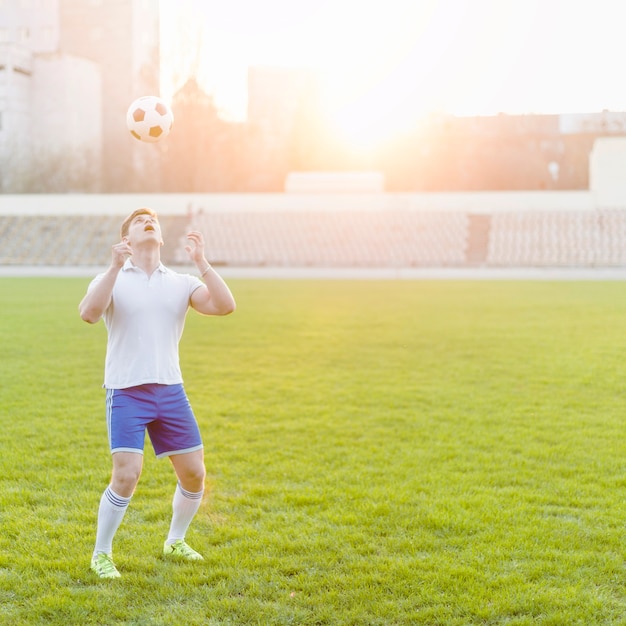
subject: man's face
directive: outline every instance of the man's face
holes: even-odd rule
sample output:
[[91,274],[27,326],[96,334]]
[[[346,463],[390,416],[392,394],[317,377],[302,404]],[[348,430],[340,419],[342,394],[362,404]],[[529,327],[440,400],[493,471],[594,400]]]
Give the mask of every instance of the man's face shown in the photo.
[[135,216],[129,225],[128,234],[125,238],[131,246],[149,242],[155,242],[162,246],[162,238],[161,229],[157,218],[147,214],[140,214]]

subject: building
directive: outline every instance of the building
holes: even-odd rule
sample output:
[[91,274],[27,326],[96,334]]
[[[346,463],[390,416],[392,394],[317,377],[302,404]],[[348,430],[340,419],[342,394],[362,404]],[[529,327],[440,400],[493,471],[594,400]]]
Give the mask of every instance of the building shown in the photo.
[[320,124],[319,85],[317,74],[313,71],[300,68],[293,68],[262,66],[253,66],[248,69],[248,94],[247,123],[255,139],[254,151],[257,163],[254,180],[249,183],[254,190],[265,191],[282,189],[284,184],[284,174],[289,168],[288,162],[293,159],[294,149],[302,149],[308,152],[308,136],[303,138],[297,135],[305,128],[307,134],[315,136]]
[[158,176],[150,176],[150,164],[156,167],[158,146],[139,143],[129,135],[125,125],[126,112],[132,101],[143,95],[158,95],[160,86],[159,35],[159,0],[59,0],[59,47],[62,52],[91,60],[97,64],[101,73],[102,89],[101,108],[103,140],[103,191],[125,191],[150,190],[158,181]]
[[132,139],[126,129],[125,118],[128,105],[138,96],[159,92],[159,1],[155,0],[31,0],[20,2],[2,2],[0,13],[0,191],[38,191],[38,179],[44,180],[47,191],[132,191],[138,188],[150,190],[151,181],[159,181],[148,165],[157,161],[156,152]]

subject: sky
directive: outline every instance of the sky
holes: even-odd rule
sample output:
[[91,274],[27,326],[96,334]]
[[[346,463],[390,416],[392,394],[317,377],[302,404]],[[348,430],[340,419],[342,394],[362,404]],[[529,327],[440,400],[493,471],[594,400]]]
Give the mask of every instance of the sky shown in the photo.
[[621,0],[161,0],[162,94],[166,99],[190,76],[195,76],[227,119],[245,119],[247,68],[253,66],[302,67],[318,71],[324,107],[334,122],[348,133],[385,135],[410,127],[427,114],[477,115],[539,113],[586,113],[607,110],[626,111],[626,41],[620,9]]

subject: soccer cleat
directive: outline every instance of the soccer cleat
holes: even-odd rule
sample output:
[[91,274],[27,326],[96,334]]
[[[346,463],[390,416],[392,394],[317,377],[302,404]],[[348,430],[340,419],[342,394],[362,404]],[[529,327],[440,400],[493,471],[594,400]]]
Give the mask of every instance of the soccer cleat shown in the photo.
[[103,579],[109,579],[118,578],[121,576],[114,564],[111,555],[104,553],[98,553],[92,558],[91,565],[91,570],[95,572],[97,576]]
[[203,560],[203,556],[186,544],[184,540],[178,540],[171,544],[165,543],[163,551],[164,556],[169,557],[173,557],[189,561]]

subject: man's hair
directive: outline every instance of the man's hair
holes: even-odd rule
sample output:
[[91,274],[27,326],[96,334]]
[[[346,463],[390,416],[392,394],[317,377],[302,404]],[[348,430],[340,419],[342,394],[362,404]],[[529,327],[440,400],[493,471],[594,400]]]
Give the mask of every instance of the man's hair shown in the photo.
[[136,210],[127,217],[122,224],[121,229],[121,237],[122,239],[128,235],[129,227],[134,218],[139,215],[150,215],[158,221],[158,217],[156,212],[149,208],[141,208]]

